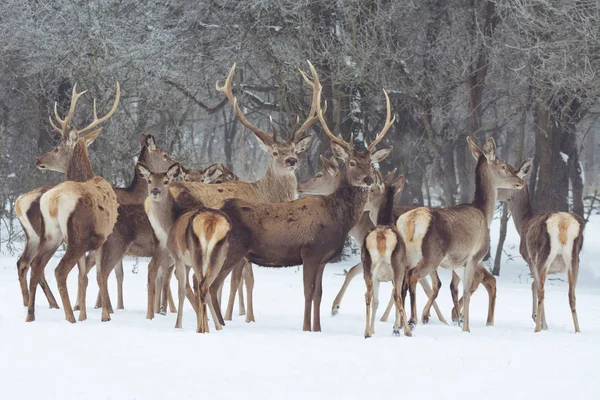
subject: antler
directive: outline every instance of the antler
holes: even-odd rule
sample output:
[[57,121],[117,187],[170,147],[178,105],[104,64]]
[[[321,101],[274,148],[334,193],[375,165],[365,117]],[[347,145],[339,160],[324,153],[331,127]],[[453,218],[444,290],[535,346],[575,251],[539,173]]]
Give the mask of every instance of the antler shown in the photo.
[[391,120],[391,106],[389,97],[387,91],[384,89],[383,91],[386,98],[387,111],[386,116],[386,122],[382,130],[368,147],[368,151],[372,152],[377,144],[381,141],[395,121],[395,116]]
[[325,109],[321,108],[321,98],[322,86],[318,92],[318,100],[317,105],[318,117],[322,125],[323,129],[327,135],[332,141],[343,147],[349,151],[352,151],[353,147],[353,141],[351,136],[350,142],[346,142],[341,138],[334,135],[329,128],[324,118],[323,114],[327,107],[327,103],[325,101]]
[[235,113],[242,124],[243,125],[250,130],[263,141],[266,145],[271,145],[275,142],[276,136],[272,137],[266,132],[251,124],[246,118],[239,108],[236,97],[232,94],[232,80],[236,66],[236,64],[234,63],[227,77],[224,85],[220,86],[219,81],[217,81],[215,86],[216,90],[224,94],[228,99],[234,108]]
[[76,104],[78,100],[87,90],[78,93],[76,90],[76,85],[75,83],[72,90],[72,94],[71,101],[69,111],[67,115],[64,120],[60,118],[57,109],[57,102],[55,102],[54,107],[54,111],[55,117],[57,121],[61,128],[57,127],[51,117],[49,117],[50,122],[51,126],[63,136],[67,134],[66,128],[70,123],[74,114]]
[[93,121],[86,127],[79,131],[80,136],[81,135],[88,132],[92,130],[100,124],[107,120],[113,115],[116,110],[120,100],[120,85],[118,80],[116,86],[116,91],[115,100],[111,109],[105,116],[99,119],[97,116],[96,99],[94,99],[93,104]]
[[313,91],[313,95],[311,107],[308,115],[306,121],[296,130],[294,126],[294,133],[291,139],[295,141],[315,123],[319,118],[317,114],[317,111],[319,103],[319,92],[322,87],[320,83],[318,75],[314,67],[311,62],[307,60],[311,73],[313,77],[313,81],[311,82],[307,75],[301,70],[299,70],[304,80],[312,87]]

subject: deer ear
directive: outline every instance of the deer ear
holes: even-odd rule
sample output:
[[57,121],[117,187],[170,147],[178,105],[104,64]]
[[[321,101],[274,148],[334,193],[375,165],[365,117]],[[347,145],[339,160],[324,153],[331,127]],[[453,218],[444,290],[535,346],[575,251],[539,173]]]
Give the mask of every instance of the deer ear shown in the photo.
[[141,177],[144,179],[148,179],[152,174],[150,170],[142,163],[141,162],[137,162],[136,165],[136,169],[140,177]]
[[330,159],[327,158],[322,155],[320,155],[320,157],[322,161],[324,169],[332,176],[336,175],[339,170],[339,167],[337,163],[334,158]]
[[147,134],[145,133],[141,133],[139,139],[140,143],[140,147],[142,147],[146,146],[146,140]]
[[146,147],[148,147],[149,150],[154,151],[156,150],[156,141],[153,135],[149,134],[148,133],[145,137],[145,139],[144,143]]
[[331,149],[334,156],[341,159],[345,162],[350,158],[350,154],[349,153],[345,148],[338,144],[334,142],[331,142]]
[[494,139],[491,137],[489,137],[483,147],[483,152],[489,162],[492,162],[496,160],[496,145]]
[[530,171],[532,162],[532,161],[531,157],[524,162],[517,173],[517,176],[522,179],[526,177]]
[[396,188],[396,190],[395,194],[396,194],[403,190],[403,189],[405,185],[405,179],[404,175],[401,175],[392,182],[392,186]]
[[95,140],[98,136],[102,130],[104,128],[100,128],[87,134],[83,137],[83,138],[85,142],[86,146],[90,146]]
[[295,142],[295,145],[296,153],[300,153],[306,151],[310,145],[312,139],[312,135],[309,134],[300,139]]
[[483,155],[483,151],[476,145],[472,137],[468,136],[466,139],[470,148],[470,150],[473,156],[476,160],[479,160],[480,156]]
[[168,168],[166,173],[169,180],[173,180],[181,175],[181,168],[180,164],[177,162],[173,164]]
[[386,175],[384,181],[386,184],[390,184],[393,182],[394,178],[395,175],[397,171],[397,167],[396,167]]
[[207,177],[211,177],[217,173],[220,170],[219,165],[220,164],[216,163],[211,165],[205,169],[204,174]]
[[387,148],[383,148],[379,149],[372,153],[371,158],[371,163],[378,163],[384,160],[391,153],[392,149],[392,147],[385,147]]

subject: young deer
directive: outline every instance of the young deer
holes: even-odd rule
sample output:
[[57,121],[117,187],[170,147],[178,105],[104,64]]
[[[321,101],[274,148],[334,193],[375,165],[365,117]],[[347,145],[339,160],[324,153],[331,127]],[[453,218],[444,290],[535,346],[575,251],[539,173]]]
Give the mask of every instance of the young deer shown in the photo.
[[[382,140],[394,121],[391,116],[389,99],[386,92],[387,114],[386,122],[381,132],[365,151],[355,150],[351,144],[332,134],[325,122],[322,109],[318,114],[326,134],[330,137],[332,150],[335,156],[343,160],[346,168],[338,186],[332,195],[325,196],[310,196],[286,203],[266,204],[253,203],[239,199],[233,199],[226,201],[222,209],[230,218],[232,225],[230,240],[230,251],[223,267],[210,289],[214,299],[221,284],[225,278],[243,257],[256,264],[274,267],[292,266],[302,264],[305,302],[303,331],[321,331],[320,306],[322,294],[322,278],[325,265],[338,255],[342,250],[346,236],[362,215],[368,196],[368,189],[375,181],[375,170],[373,164],[380,162],[391,153],[391,147],[375,150],[375,146]],[[313,72],[318,89],[318,99],[320,99],[320,86],[315,72]],[[216,308],[220,322],[222,317]]]
[[[317,90],[318,80],[313,66],[309,63],[310,68],[314,78],[314,83],[301,71],[303,78],[313,89],[313,94],[311,108],[305,121],[301,126],[293,130],[293,135],[286,141],[278,140],[272,123],[273,136],[251,124],[242,113],[232,92],[232,81],[235,68],[234,64],[223,86],[216,82],[216,89],[225,94],[232,105],[241,124],[253,132],[257,138],[260,145],[272,158],[263,178],[255,182],[236,181],[219,184],[207,184],[199,182],[176,182],[170,184],[169,189],[177,202],[188,203],[192,200],[207,207],[220,208],[226,199],[236,198],[259,203],[276,203],[290,201],[296,198],[297,180],[295,174],[298,164],[298,154],[307,150],[312,138],[311,134],[305,134],[318,119],[316,115],[318,96]],[[246,322],[254,321],[252,298],[253,280],[246,280],[248,303]],[[242,275],[237,273],[232,278],[231,286],[233,297],[241,281],[234,279]],[[244,264],[240,263],[236,271],[244,270]]]
[[[222,212],[201,207],[186,209],[178,207],[168,189],[168,183],[180,175],[180,165],[176,163],[169,167],[166,173],[154,173],[142,164],[137,163],[138,173],[148,181],[148,197],[145,203],[145,208],[161,247],[168,249],[175,262],[175,271],[178,281],[179,302],[175,328],[182,328],[182,314],[187,278],[186,266],[192,266],[195,276],[195,290],[197,301],[197,333],[209,333],[206,309],[207,301],[217,330],[222,329],[214,311],[208,290],[214,279],[220,270],[229,246],[228,235],[231,228],[228,217]],[[149,268],[154,276],[149,278],[149,299],[148,306],[151,307],[150,295],[154,293],[153,282],[155,282],[156,268]]]
[[365,338],[371,337],[375,332],[375,318],[379,301],[379,283],[393,281],[393,298],[397,306],[397,316],[393,332],[399,335],[400,327],[400,321],[404,321],[403,328],[406,335],[410,336],[411,332],[406,322],[406,318],[401,302],[401,288],[399,284],[401,269],[401,264],[405,262],[405,247],[398,231],[394,224],[393,201],[395,196],[404,186],[404,175],[393,181],[393,175],[384,181],[385,200],[381,202],[377,214],[377,225],[367,234],[362,245],[361,257],[367,290],[365,295],[366,309],[366,319]]
[[[488,138],[482,151],[469,136],[467,140],[473,155],[477,160],[475,175],[476,181],[475,197],[472,203],[439,209],[423,207],[415,209],[401,215],[395,223],[406,245],[407,263],[403,268],[407,268],[407,284],[403,288],[403,299],[408,287],[411,298],[411,325],[415,325],[416,307],[415,290],[416,282],[440,266],[447,269],[455,269],[465,266],[463,302],[464,318],[463,331],[469,332],[469,304],[474,272],[476,268],[481,268],[481,261],[487,252],[489,241],[489,228],[492,218],[498,188],[521,189],[524,184],[523,180],[508,168],[506,163],[496,158],[496,147],[493,138]],[[434,284],[434,292],[428,302],[427,307],[437,296],[440,286]]]
[[[545,294],[544,287],[547,274],[567,273],[569,285],[569,304],[571,309],[575,332],[580,332],[576,308],[576,302],[575,289],[577,281],[579,266],[579,255],[583,244],[585,221],[576,214],[564,212],[556,212],[534,213],[529,198],[527,186],[520,190],[508,190],[500,191],[499,198],[507,203],[517,230],[521,238],[520,245],[520,252],[523,258],[528,264],[533,277],[532,288],[532,317],[536,325],[535,332],[548,329],[545,316],[544,299]],[[528,174],[531,164],[529,159],[520,168],[517,173],[522,179]]]
[[229,169],[222,163],[215,163],[204,169],[194,170],[187,169],[182,166],[181,170],[184,182],[220,183],[238,181],[240,179]]
[[[70,322],[75,322],[66,284],[68,274],[78,260],[80,265],[79,282],[79,292],[81,303],[80,320],[86,320],[85,293],[87,285],[87,272],[85,268],[85,253],[99,248],[110,234],[116,222],[118,205],[115,194],[110,184],[102,178],[94,175],[87,150],[87,145],[97,137],[102,128],[91,131],[109,118],[116,109],[120,95],[120,89],[117,82],[117,90],[112,110],[102,118],[98,118],[94,101],[93,115],[94,119],[86,128],[78,130],[71,125],[77,99],[85,92],[78,93],[73,88],[73,96],[68,115],[64,120],[59,117],[55,106],[55,116],[60,128],[51,120],[52,127],[61,132],[61,142],[53,151],[57,154],[64,145],[72,153],[66,168],[68,175],[76,175],[77,180],[64,182],[47,191],[40,199],[40,209],[42,217],[43,234],[40,241],[39,250],[31,265],[32,272],[30,283],[27,321],[33,321],[35,317],[35,296],[38,283],[43,275],[44,269],[50,258],[63,241],[66,243],[66,252],[55,270],[55,274],[66,318]],[[42,157],[37,166],[44,162]]]
[[[299,193],[325,195],[332,193],[339,181],[341,175],[338,164],[332,159],[328,159],[322,156],[323,169],[319,171],[313,176],[299,183],[298,188]],[[357,223],[352,229],[349,234],[354,238],[357,243],[363,243],[365,237],[374,227],[377,220],[377,213],[381,203],[385,200],[384,180],[380,180],[377,184],[371,186],[365,211]],[[346,274],[344,282],[333,303],[331,313],[335,316],[339,311],[342,299],[351,281],[363,271],[363,264],[361,262],[352,267]],[[414,206],[402,206],[394,205],[393,210],[395,219],[405,212],[415,208]],[[381,319],[383,322],[387,321],[390,312],[394,304],[393,291],[388,305]],[[422,279],[420,282],[427,295],[431,296],[432,290],[427,279]],[[436,302],[434,301],[433,306],[437,314],[438,318],[442,323],[447,324]],[[428,320],[430,313],[424,314],[424,320]],[[432,274],[437,275],[435,271]]]

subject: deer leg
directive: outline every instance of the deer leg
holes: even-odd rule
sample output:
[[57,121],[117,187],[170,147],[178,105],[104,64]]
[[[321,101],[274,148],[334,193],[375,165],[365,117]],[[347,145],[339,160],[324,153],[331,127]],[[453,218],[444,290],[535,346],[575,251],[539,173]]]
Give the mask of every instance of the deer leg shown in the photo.
[[343,297],[351,281],[359,274],[363,271],[363,267],[362,262],[354,266],[347,272],[342,286],[333,302],[332,306],[332,310],[331,312],[333,316],[337,315],[339,311]]
[[382,322],[387,322],[390,313],[395,304],[394,297],[394,292],[393,287],[390,298],[390,299],[386,308],[380,320]]
[[579,325],[578,320],[576,309],[576,300],[575,289],[577,281],[578,269],[578,264],[576,267],[572,264],[568,271],[569,291],[569,303],[572,314],[575,332],[580,333]]
[[[55,275],[59,291],[62,302],[66,320],[72,323],[76,322],[70,300],[66,283],[68,274],[76,264],[78,260],[82,259],[85,253],[79,249],[83,246],[76,244],[67,244],[67,249],[65,254],[59,263],[55,271]],[[80,306],[83,310],[85,306],[85,299],[80,298]],[[80,287],[80,297],[81,295],[81,286]],[[79,283],[81,285],[81,280],[80,278]]]
[[[430,313],[431,307],[433,303],[437,297],[440,289],[442,285],[438,275],[437,271],[433,271],[430,275],[433,285],[433,291],[430,293],[426,293],[428,297],[429,297],[423,312],[422,319],[423,323],[426,324],[430,321]],[[420,282],[426,281],[426,278],[420,280]]]
[[366,294],[365,292],[366,315],[366,323],[364,336],[367,338],[371,337],[374,333],[372,321],[371,310],[371,305],[373,298],[372,276],[369,274],[365,274]]
[[24,306],[27,307],[29,300],[29,293],[27,279],[27,275],[30,268],[31,262],[35,256],[36,250],[39,244],[38,242],[34,244],[32,240],[27,239],[24,251],[19,258],[17,262],[17,266],[18,278],[20,285],[22,293],[23,301]]
[[304,314],[303,331],[311,331],[311,320],[313,297],[314,299],[315,282],[318,266],[317,264],[311,264],[305,263],[303,267],[303,275],[304,293],[305,301]]
[[460,278],[454,270],[452,272],[452,277],[451,281],[450,286],[451,295],[453,303],[453,307],[451,312],[452,316],[452,321],[459,325],[460,325],[460,319],[461,307],[459,306],[458,293],[459,288]]
[[477,264],[473,258],[469,258],[466,263],[464,275],[463,280],[463,319],[464,319],[462,332],[470,332],[469,319],[469,310],[471,293],[471,289],[473,281],[475,269]]
[[126,252],[127,247],[129,243],[122,240],[116,240],[116,237],[110,236],[106,242],[95,252],[97,275],[99,289],[99,293],[101,297],[102,315],[102,322],[110,321],[110,314],[112,310],[110,298],[108,290],[108,279],[113,269],[120,267],[122,273],[122,259]]
[[[410,270],[408,274],[408,287],[411,303],[411,316],[408,322],[409,325],[413,330],[418,322],[417,316],[416,297],[416,285],[418,281],[415,270]],[[432,294],[432,298],[434,298],[435,294]]]
[[[186,266],[186,287],[185,292],[188,300],[192,306],[196,314],[199,312],[198,307],[198,292],[190,286],[189,279],[189,272],[190,268]],[[194,272],[192,275],[193,288],[197,288],[200,283],[198,280],[198,275]],[[164,293],[164,300],[163,305],[166,307],[167,296],[166,291]],[[164,311],[166,315],[166,313],[166,309]]]
[[[240,284],[237,291],[238,296],[239,310],[239,315],[243,317],[246,313],[245,303],[244,298],[243,283],[245,283],[244,274],[243,272],[242,281],[244,282],[240,282]],[[244,271],[246,268],[246,266],[244,266]]]
[[320,313],[320,308],[322,297],[322,281],[324,270],[326,264],[323,263],[318,266],[317,272],[315,276],[315,289],[313,295],[313,323],[312,330],[315,332],[321,332]]
[[238,288],[241,284],[242,273],[244,266],[244,261],[242,261],[235,266],[231,274],[230,290],[229,295],[228,303],[224,319],[231,322],[232,317],[235,300],[236,293]]
[[397,317],[393,329],[393,333],[396,337],[400,335],[400,329],[402,328],[405,336],[412,336],[412,332],[407,322],[407,317],[404,308],[404,302],[402,298],[406,295],[406,289],[408,285],[405,284],[405,271],[403,267],[399,267],[394,269],[394,277],[393,281],[394,289],[393,295],[397,310]]
[[246,318],[245,322],[249,323],[250,322],[255,322],[255,319],[253,309],[253,298],[254,278],[252,265],[249,261],[245,261],[246,264],[243,270],[243,274],[244,282],[246,286],[247,300],[248,305],[247,310]]
[[[428,299],[432,297],[433,291],[426,278],[425,278],[418,280],[421,285],[424,291],[428,297]],[[441,322],[446,325],[448,325],[448,324],[443,315],[436,301],[434,300],[432,301],[431,302],[431,306],[432,305],[440,322]],[[437,275],[437,271],[435,271],[431,273]],[[439,281],[439,277],[438,275],[438,279]],[[428,311],[429,315],[430,311]],[[436,297],[437,299],[437,294]]]
[[156,292],[153,296],[153,313],[159,313],[160,315],[162,293],[162,289],[164,285],[164,275],[166,272],[158,265],[156,266],[157,270],[156,281],[154,285]]
[[122,257],[117,264],[115,268],[115,272],[117,283],[118,296],[117,301],[117,310],[123,310],[124,308],[123,284],[124,278],[124,271]]
[[169,311],[172,313],[176,313],[177,311],[172,294],[170,283],[173,275],[174,264],[170,266],[167,266],[165,269],[168,271],[166,275],[166,278],[163,285],[163,290],[165,290],[167,294],[167,299],[169,307]]
[[184,301],[186,297],[186,283],[187,279],[186,267],[180,260],[176,260],[175,265],[175,274],[178,281],[178,308],[177,317],[176,321],[175,328],[180,329],[182,328],[182,317],[183,307]]
[[79,291],[80,303],[79,321],[86,321],[87,317],[86,296],[88,283],[87,270],[85,260],[85,254],[83,254],[77,263],[79,271]]
[[152,320],[154,316],[156,308],[155,300],[157,296],[156,290],[157,284],[157,278],[159,267],[161,267],[166,257],[166,250],[162,249],[157,249],[154,253],[148,265],[147,286],[147,295],[148,299],[147,308],[147,313],[146,318]]
[[54,240],[50,238],[46,239],[47,240],[42,239],[38,252],[31,264],[31,275],[29,285],[28,311],[27,315],[26,322],[31,322],[35,320],[35,299],[37,287],[44,274],[44,270],[48,262],[63,241],[60,239]]
[[539,280],[537,283],[537,305],[536,326],[534,332],[539,332],[542,328],[542,315],[545,291],[544,290],[545,282],[549,263],[544,263],[542,268],[539,273]]
[[532,291],[532,318],[534,322],[534,324],[537,320],[537,288],[538,284],[536,279],[540,279],[535,276],[534,275],[531,287]]
[[[488,306],[488,314],[486,324],[488,326],[493,326],[494,324],[495,307],[497,290],[496,285],[496,279],[484,266],[480,264],[480,266],[482,273],[482,278],[481,282],[486,290],[488,294],[489,299]],[[473,292],[474,292],[476,288],[473,288]]]

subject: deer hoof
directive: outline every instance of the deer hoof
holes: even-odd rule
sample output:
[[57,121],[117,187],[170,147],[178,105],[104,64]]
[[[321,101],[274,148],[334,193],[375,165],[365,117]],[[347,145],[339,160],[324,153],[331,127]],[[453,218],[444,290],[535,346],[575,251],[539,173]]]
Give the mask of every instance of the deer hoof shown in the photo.
[[163,315],[167,315],[167,314],[166,310],[161,310],[160,309],[159,314],[165,316]]
[[423,314],[422,319],[423,324],[428,324],[428,323],[430,320],[430,316],[424,315]]
[[393,336],[399,337],[400,335],[400,329],[395,327],[393,329]]
[[331,314],[333,315],[331,316],[336,316],[338,314],[340,307],[339,305],[335,305],[332,309]]
[[414,331],[415,327],[416,327],[416,323],[413,321],[409,321],[409,327],[411,332]]

